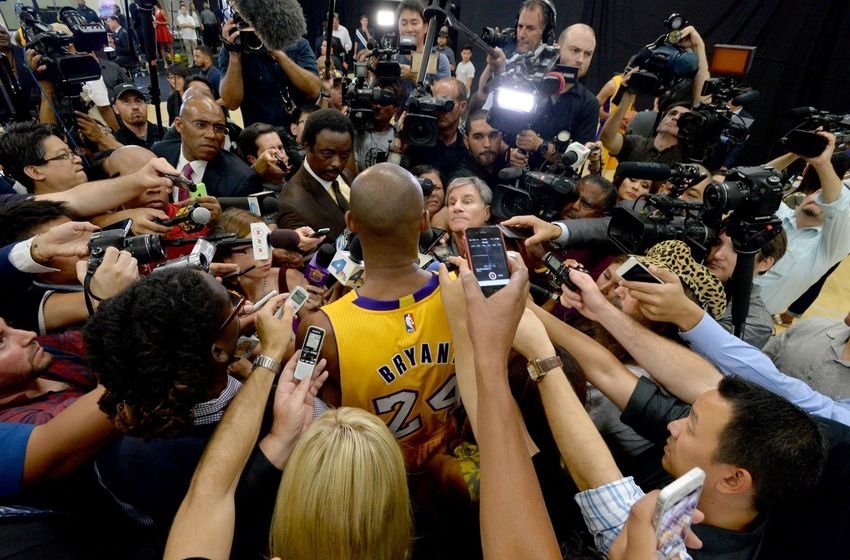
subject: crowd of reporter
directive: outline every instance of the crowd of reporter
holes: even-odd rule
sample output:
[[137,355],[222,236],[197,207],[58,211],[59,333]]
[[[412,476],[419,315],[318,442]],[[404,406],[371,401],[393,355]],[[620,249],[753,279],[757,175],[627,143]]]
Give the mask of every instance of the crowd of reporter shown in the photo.
[[[170,66],[169,128],[147,122],[147,94],[133,83],[116,84],[110,95],[115,129],[77,112],[75,132],[64,128],[38,52],[26,56],[42,87],[39,119],[8,124],[0,135],[0,286],[0,551],[0,558],[332,558],[657,558],[657,491],[698,466],[706,475],[694,521],[670,558],[832,558],[847,555],[850,512],[850,313],[844,320],[804,319],[778,334],[774,323],[781,313],[798,310],[850,251],[850,197],[846,146],[820,130],[825,148],[815,156],[784,155],[764,164],[765,173],[799,185],[771,210],[770,234],[745,258],[739,222],[722,215],[707,244],[671,235],[630,256],[607,236],[619,210],[639,208],[651,195],[694,211],[734,173],[735,152],[692,167],[689,183],[628,176],[617,163],[689,164],[677,121],[706,99],[707,47],[694,26],[681,29],[678,45],[698,62],[684,99],[660,106],[645,133],[624,125],[635,105],[631,69],[595,96],[581,82],[596,52],[597,36],[585,23],[559,28],[550,2],[527,0],[518,9],[514,53],[493,49],[475,91],[440,31],[427,91],[438,103],[430,142],[416,142],[416,56],[401,55],[396,79],[370,77],[353,88],[346,73],[357,62],[373,63],[374,33],[364,15],[353,38],[335,15],[329,65],[326,43],[301,40],[285,51],[245,50],[236,22],[223,23],[219,82]],[[500,131],[488,82],[550,43],[577,78],[549,97],[520,131]],[[486,298],[472,269],[467,230],[496,225],[508,250],[509,281]],[[402,0],[396,11],[399,35],[411,37],[414,55],[425,50],[428,25],[420,0]],[[325,333],[320,355],[304,378],[301,347],[316,327]],[[562,130],[589,155],[581,167],[563,159]],[[350,106],[360,86],[381,91],[381,102]],[[533,194],[525,215],[507,200],[522,189]],[[567,268],[557,283],[543,260],[548,252]],[[626,261],[644,266],[644,282],[621,276]],[[195,49],[199,68],[215,68],[213,53]],[[302,289],[306,299],[297,309],[289,295]],[[239,108],[244,129],[230,118]],[[607,102],[622,87],[616,108]]]

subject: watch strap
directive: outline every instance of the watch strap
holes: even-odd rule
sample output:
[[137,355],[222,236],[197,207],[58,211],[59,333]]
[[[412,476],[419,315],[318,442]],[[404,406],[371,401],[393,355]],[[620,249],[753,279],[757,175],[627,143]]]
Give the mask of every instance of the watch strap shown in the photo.
[[256,357],[253,363],[254,368],[261,367],[272,371],[275,375],[279,374],[282,370],[282,363],[266,355],[261,354]]
[[543,359],[537,359],[529,362],[528,367],[529,374],[533,381],[538,381],[544,377],[547,373],[553,369],[564,366],[559,356],[556,355],[551,357]]

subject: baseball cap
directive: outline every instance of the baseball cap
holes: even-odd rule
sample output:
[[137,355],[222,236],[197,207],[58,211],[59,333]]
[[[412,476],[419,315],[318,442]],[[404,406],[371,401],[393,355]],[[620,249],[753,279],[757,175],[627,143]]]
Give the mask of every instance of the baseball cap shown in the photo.
[[147,100],[144,92],[140,89],[134,84],[130,83],[126,83],[116,86],[113,90],[113,102],[118,99],[125,94],[129,92],[134,92],[141,96],[143,99]]

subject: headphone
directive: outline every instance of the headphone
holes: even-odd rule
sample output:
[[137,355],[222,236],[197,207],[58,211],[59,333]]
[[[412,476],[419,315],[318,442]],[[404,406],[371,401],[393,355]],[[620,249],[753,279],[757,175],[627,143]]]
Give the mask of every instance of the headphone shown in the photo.
[[[549,22],[544,29],[542,35],[542,42],[545,44],[554,44],[556,40],[556,36],[555,32],[556,26],[557,12],[552,1],[553,0],[536,0],[543,11],[543,19]],[[513,26],[516,31],[520,14],[523,8],[521,7],[519,12],[518,12]]]

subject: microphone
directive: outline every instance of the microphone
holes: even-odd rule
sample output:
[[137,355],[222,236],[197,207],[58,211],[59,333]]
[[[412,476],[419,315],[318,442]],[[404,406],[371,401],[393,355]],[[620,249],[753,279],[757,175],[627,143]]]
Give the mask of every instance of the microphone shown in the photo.
[[210,222],[212,217],[211,213],[208,209],[201,206],[187,206],[179,209],[173,217],[165,220],[160,220],[159,223],[167,227],[180,226],[186,233],[193,233],[201,230],[204,226]]
[[325,243],[321,245],[310,260],[304,271],[304,276],[308,283],[313,286],[324,287],[329,284],[330,279],[332,284],[335,280],[328,268],[334,258],[336,251],[333,245]]
[[664,181],[670,178],[672,171],[668,165],[658,163],[638,162],[620,162],[617,168],[616,174],[622,176],[639,179],[646,179],[656,181]]
[[269,244],[274,248],[284,249],[291,251],[298,251],[301,238],[296,231],[288,229],[278,229],[271,231],[268,237]]
[[755,90],[752,90],[742,93],[735,97],[731,100],[732,104],[736,106],[742,106],[750,103],[758,99],[759,95],[759,91]]
[[256,34],[269,50],[283,50],[295,44],[307,31],[306,21],[300,3],[296,0],[234,0],[233,6],[240,15],[249,23],[253,25]]
[[334,277],[342,284],[347,287],[356,288],[363,284],[365,280],[363,276],[365,268],[363,262],[362,247],[358,237],[354,236],[349,245],[349,250],[340,249],[336,251],[330,265],[329,270]]
[[818,112],[814,107],[798,107],[789,110],[787,114],[792,117],[799,118],[806,118]]
[[571,167],[574,171],[578,172],[580,168],[584,165],[591,151],[591,150],[579,142],[572,142],[566,149],[564,153],[561,157],[561,162],[563,165]]
[[519,179],[523,174],[524,170],[520,168],[512,167],[508,167],[503,169],[498,172],[498,178],[501,180],[513,181]]

